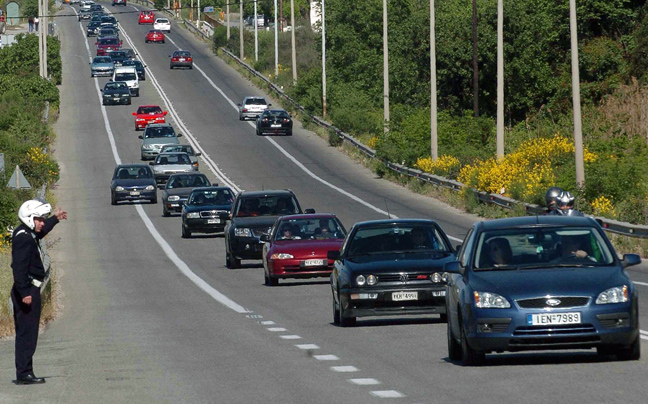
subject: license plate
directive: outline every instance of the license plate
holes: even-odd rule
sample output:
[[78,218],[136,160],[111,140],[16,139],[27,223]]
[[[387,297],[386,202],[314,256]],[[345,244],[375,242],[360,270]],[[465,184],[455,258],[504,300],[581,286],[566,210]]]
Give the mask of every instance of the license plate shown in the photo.
[[446,296],[446,292],[445,290],[443,291],[433,291],[432,294],[433,297],[444,297]]
[[208,219],[207,222],[207,224],[218,224],[220,223],[220,219]]
[[393,292],[392,295],[392,301],[405,301],[418,300],[418,292]]
[[581,312],[573,312],[571,313],[552,313],[530,314],[527,315],[527,325],[550,325],[573,324],[581,324]]
[[173,203],[172,202],[171,207],[179,207],[179,204],[177,203]]
[[321,266],[325,265],[323,259],[307,259],[309,260],[305,260],[304,265],[307,266]]
[[282,126],[279,124],[272,124],[271,127],[274,128],[279,128]]
[[138,191],[131,191],[130,194],[132,196],[139,196],[140,194],[140,192]]
[[179,58],[180,63],[181,62],[184,62],[185,60],[185,58]]

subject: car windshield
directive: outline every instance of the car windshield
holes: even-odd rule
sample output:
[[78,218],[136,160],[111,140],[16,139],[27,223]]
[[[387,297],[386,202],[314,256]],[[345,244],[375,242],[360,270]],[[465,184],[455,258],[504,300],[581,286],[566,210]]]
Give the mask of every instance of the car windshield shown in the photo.
[[125,52],[119,51],[114,51],[109,53],[111,59],[112,57],[113,59],[118,58],[126,58],[127,56]]
[[110,16],[103,16],[101,19],[102,23],[106,23],[107,22],[112,23],[116,23],[116,19],[114,17]]
[[278,110],[267,110],[263,113],[263,117],[274,118],[276,117],[281,118],[289,118],[289,117],[286,111]]
[[107,90],[126,89],[128,88],[126,83],[122,82],[109,82],[105,85],[104,89]]
[[[166,188],[168,189],[188,187],[203,187],[210,186],[209,180],[205,176],[201,174],[202,175],[175,175],[170,178],[167,184]],[[185,158],[186,158],[186,155],[181,155]]]
[[218,190],[201,190],[193,191],[188,201],[188,205],[198,206],[211,205],[227,205],[233,203],[233,195],[229,189],[220,189]]
[[362,227],[357,230],[348,244],[347,250],[349,256],[372,254],[407,253],[428,252],[451,252],[450,247],[447,245],[438,228],[432,224],[408,223],[398,223],[396,224],[387,224],[378,226]]
[[119,44],[119,39],[115,38],[100,38],[97,42],[101,45],[115,45]]
[[294,214],[300,213],[296,200],[290,195],[274,195],[270,196],[248,197],[240,199],[235,209],[235,216],[238,217],[263,216],[270,216]]
[[278,225],[277,233],[275,233],[274,240],[312,240],[335,239],[343,239],[346,235],[343,228],[335,218],[314,218],[312,219],[290,219],[282,220]]
[[192,164],[189,158],[186,154],[182,153],[175,153],[173,154],[159,154],[156,158],[155,164],[161,165],[172,164]]
[[153,178],[153,174],[148,166],[119,166],[115,171],[113,179],[149,179]]
[[[157,106],[142,106],[144,107],[139,107],[137,111],[137,114],[161,114],[162,112],[161,108]],[[183,150],[172,150],[175,151],[185,151]]]
[[189,145],[167,145],[162,148],[161,153],[168,152],[166,153],[177,152],[181,152],[186,153],[190,155],[194,154],[192,147]]
[[145,131],[144,138],[148,138],[171,137],[177,137],[173,128],[169,126],[165,126],[155,127],[148,126]]
[[245,101],[246,106],[247,105],[267,105],[267,103],[265,99],[263,98],[250,98]]
[[132,60],[127,60],[123,62],[123,66],[136,66],[134,67],[139,68],[142,66],[140,61]]
[[116,73],[115,76],[115,80],[126,81],[131,81],[136,80],[137,77],[135,73]]
[[93,59],[93,63],[112,63],[112,59],[109,57],[102,56],[100,57],[96,57]]
[[544,227],[540,228],[517,228],[483,232],[477,241],[474,258],[474,270],[522,269],[529,268],[547,268],[585,266],[602,266],[612,264],[614,260],[613,256],[602,234],[594,227]]
[[98,27],[100,24],[99,22],[95,21],[92,22],[88,24],[88,29],[90,29]]

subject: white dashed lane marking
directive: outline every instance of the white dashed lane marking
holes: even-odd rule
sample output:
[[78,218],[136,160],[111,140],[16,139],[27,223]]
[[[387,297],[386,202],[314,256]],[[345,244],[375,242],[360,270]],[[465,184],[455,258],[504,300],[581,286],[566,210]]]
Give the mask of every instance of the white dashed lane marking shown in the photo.
[[293,340],[302,339],[302,337],[298,335],[281,335],[280,338],[287,340]]
[[350,382],[357,385],[376,385],[381,384],[381,382],[375,379],[371,378],[359,378],[355,379],[349,379],[349,383]]
[[323,361],[335,361],[340,359],[335,355],[329,354],[327,355],[314,355],[313,357],[318,360]]
[[357,372],[360,370],[354,366],[334,366],[330,368],[332,371],[340,373],[348,373]]
[[272,332],[283,332],[287,331],[286,328],[278,327],[271,327],[266,329],[269,331]]
[[377,397],[382,398],[401,398],[406,397],[404,394],[399,392],[395,390],[385,390],[381,391],[371,391],[371,394]]
[[273,321],[261,321],[260,324],[263,325],[273,325],[276,323]]
[[297,344],[296,347],[302,350],[315,350],[320,349],[319,346],[318,346],[314,344]]

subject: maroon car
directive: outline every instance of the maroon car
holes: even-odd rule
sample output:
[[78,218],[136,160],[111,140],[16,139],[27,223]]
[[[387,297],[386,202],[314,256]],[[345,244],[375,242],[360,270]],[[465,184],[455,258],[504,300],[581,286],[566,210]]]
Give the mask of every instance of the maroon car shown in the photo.
[[265,284],[269,286],[277,286],[279,279],[296,278],[328,277],[332,271],[334,260],[328,260],[327,255],[329,251],[339,251],[346,235],[346,231],[342,224],[336,216],[331,214],[300,214],[280,217],[275,223],[270,234],[261,236],[261,241],[265,241],[262,256],[264,268]]
[[122,45],[122,41],[116,37],[102,37],[97,40],[96,45],[96,52],[97,56],[106,56],[109,52],[113,51],[120,50]]

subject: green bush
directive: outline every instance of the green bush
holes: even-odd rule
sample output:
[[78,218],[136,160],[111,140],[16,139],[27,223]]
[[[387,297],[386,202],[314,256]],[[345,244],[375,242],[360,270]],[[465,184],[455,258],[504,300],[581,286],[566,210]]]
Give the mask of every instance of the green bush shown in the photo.
[[[21,76],[32,75],[39,75],[38,36],[33,34],[20,34],[16,36],[16,43],[9,47],[0,48],[0,74]],[[48,72],[54,80],[54,84],[61,84],[62,76],[62,64],[60,56],[60,42],[56,37],[48,36]]]
[[213,45],[215,49],[218,49],[222,47],[227,45],[226,30],[228,29],[224,26],[218,25],[220,26],[218,26],[214,28],[213,40]]

